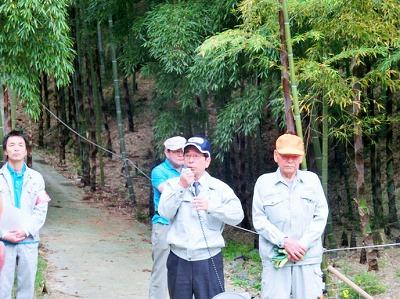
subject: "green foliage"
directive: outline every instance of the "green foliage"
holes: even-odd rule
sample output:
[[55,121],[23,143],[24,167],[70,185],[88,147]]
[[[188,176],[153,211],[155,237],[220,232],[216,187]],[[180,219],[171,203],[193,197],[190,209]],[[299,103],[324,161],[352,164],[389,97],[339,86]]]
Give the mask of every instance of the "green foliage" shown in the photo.
[[260,28],[267,28],[273,32],[277,37],[279,28],[277,20],[278,12],[280,8],[279,1],[273,0],[243,0],[240,4],[238,8],[241,15],[243,21],[243,25],[245,29],[251,31],[255,31]]
[[163,4],[158,6],[152,11],[150,11],[146,18],[145,24],[147,31],[147,39],[144,45],[148,49],[151,56],[160,62],[161,66],[165,72],[173,72],[179,74],[184,74],[193,61],[193,55],[196,48],[201,42],[202,38],[211,33],[212,26],[207,7],[203,1],[191,1],[191,3],[184,2],[180,2],[176,4]]
[[36,297],[39,298],[40,298],[43,292],[43,289],[45,285],[45,276],[47,268],[47,263],[45,259],[41,256],[39,254],[38,261],[38,265],[35,282],[35,289]]
[[32,117],[37,118],[40,110],[39,101],[38,79],[41,72],[45,72],[56,79],[57,84],[62,85],[69,82],[69,74],[73,72],[72,61],[73,57],[72,42],[69,36],[69,28],[66,22],[68,0],[46,1],[33,0],[29,1],[18,1],[4,0],[0,5],[0,81],[6,84],[16,91],[20,99],[26,103],[26,110]]
[[[381,294],[385,292],[387,287],[379,281],[377,277],[374,273],[369,272],[365,272],[360,274],[355,275],[352,279],[353,281],[370,295],[376,295]],[[347,299],[356,299],[360,296],[351,288],[343,283],[342,282],[340,289],[340,298]]]
[[213,139],[216,146],[219,152],[217,158],[223,158],[223,153],[229,150],[233,137],[236,133],[248,136],[252,134],[260,124],[262,119],[263,113],[265,106],[266,98],[265,89],[252,86],[247,86],[242,95],[238,95],[223,108],[219,114],[216,128],[216,132]]
[[197,50],[198,55],[196,56],[195,63],[191,69],[190,79],[196,82],[198,89],[216,91],[227,87],[236,88],[243,84],[243,80],[250,77],[264,79],[268,77],[270,69],[276,64],[278,58],[278,54],[276,50],[277,45],[272,43],[269,39],[261,34],[247,32],[240,29],[230,29],[205,40]]
[[236,241],[230,240],[226,243],[226,245],[223,249],[223,257],[229,260],[232,260],[239,257],[243,257],[245,259],[250,259],[255,262],[261,262],[260,256],[259,255],[258,250],[254,249],[254,247],[247,244],[243,244]]
[[252,294],[261,291],[261,281],[262,265],[258,250],[253,247],[254,246],[244,244],[230,239],[226,244],[222,251],[224,258],[226,264],[230,264],[226,268],[231,269],[229,275],[233,284],[247,289],[251,289]]
[[399,280],[400,278],[400,269],[396,269],[395,274],[395,275]]

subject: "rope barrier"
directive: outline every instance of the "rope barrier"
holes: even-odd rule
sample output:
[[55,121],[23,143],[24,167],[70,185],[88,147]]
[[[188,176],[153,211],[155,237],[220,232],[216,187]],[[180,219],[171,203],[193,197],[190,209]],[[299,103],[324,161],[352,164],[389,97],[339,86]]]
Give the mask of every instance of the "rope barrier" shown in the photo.
[[[43,108],[49,112],[54,118],[62,124],[69,130],[80,138],[93,145],[97,147],[103,151],[111,154],[117,157],[121,160],[123,160],[121,155],[107,149],[83,136],[67,124],[56,115],[52,111],[42,104]],[[400,246],[400,243],[391,243],[393,244],[372,245],[366,246],[348,247],[344,248],[328,249],[324,249],[324,253],[336,252],[341,251],[347,251],[361,249],[379,248],[396,246]],[[145,177],[151,181],[151,178],[132,161],[127,157],[123,163],[128,162]],[[247,229],[234,225],[228,225],[242,231],[258,235],[258,233],[254,231]]]
[[348,247],[344,248],[328,249],[324,249],[324,253],[336,252],[341,251],[347,251],[361,249],[381,248],[385,247],[400,246],[400,243],[390,243],[392,244],[388,244],[370,245],[366,246]]
[[[42,103],[43,108],[46,110],[56,119],[62,124],[69,130],[82,139],[98,148],[107,153],[109,153],[117,157],[122,160],[123,160],[121,155],[119,155],[114,152],[109,150],[94,142],[83,136],[78,132],[71,127],[62,120],[49,109],[44,105]],[[127,158],[122,162],[126,163],[126,161],[131,163],[134,168],[136,169],[147,178],[151,180],[149,176],[143,171],[132,161],[128,158]]]

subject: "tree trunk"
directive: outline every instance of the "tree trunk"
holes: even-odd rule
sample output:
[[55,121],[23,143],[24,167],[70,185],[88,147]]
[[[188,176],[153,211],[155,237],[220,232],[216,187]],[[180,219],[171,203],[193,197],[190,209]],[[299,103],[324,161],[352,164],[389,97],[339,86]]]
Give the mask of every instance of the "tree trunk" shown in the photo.
[[3,85],[3,92],[4,104],[3,108],[4,114],[3,112],[4,117],[3,122],[4,120],[4,135],[8,134],[12,129],[11,122],[11,115],[10,100],[11,102],[9,90],[7,86]]
[[[291,88],[293,99],[294,117],[297,135],[304,140],[300,113],[299,104],[297,84],[297,80],[296,75],[294,62],[290,28],[290,22],[288,13],[287,0],[280,0],[282,5],[282,10],[284,18],[285,30],[285,36],[286,46],[288,54],[290,77]],[[304,155],[302,163],[302,169],[307,169],[306,155],[305,157]]]
[[381,154],[376,152],[377,144],[379,147],[379,143],[375,144],[373,140],[370,145],[370,153],[371,175],[371,180],[372,196],[374,216],[374,220],[375,228],[383,228],[384,224],[383,199],[382,197],[381,174],[380,166],[381,162]]
[[[43,96],[44,104],[48,109],[50,109],[49,95],[48,84],[48,79],[47,74],[43,72],[42,76],[43,92],[44,98]],[[45,111],[45,120],[44,127],[46,130],[46,131],[50,130],[50,114],[46,109]]]
[[[374,215],[374,229],[383,228],[384,224],[383,200],[382,196],[381,175],[381,157],[380,150],[378,155],[375,149],[379,149],[380,131],[372,136],[369,147],[370,151],[370,163],[371,173],[370,177],[371,183],[372,199]],[[371,100],[369,104],[369,112],[372,118],[376,117],[375,116],[375,101]],[[374,95],[370,87],[369,90],[369,97],[374,99]]]
[[[81,62],[80,65],[81,77],[82,77],[81,81],[82,95],[81,100],[78,105],[80,113],[80,117],[79,121],[80,125],[80,135],[89,138],[88,133],[88,124],[89,120],[88,105],[88,99],[85,97],[89,97],[87,90],[84,83],[87,79],[88,74],[87,71],[87,63],[85,55],[81,52],[82,57],[80,58]],[[81,178],[81,182],[83,186],[90,186],[90,182],[91,178],[90,173],[90,147],[87,142],[83,141],[81,144],[81,167],[82,173]],[[87,93],[86,95],[85,90]]]
[[121,158],[123,165],[124,172],[127,184],[128,192],[129,199],[131,200],[133,205],[136,205],[136,202],[133,185],[133,181],[129,169],[125,145],[124,128],[121,114],[120,93],[119,84],[117,63],[116,56],[116,51],[114,42],[113,37],[113,24],[112,17],[110,14],[109,19],[109,23],[110,37],[111,41],[110,43],[112,63],[113,74],[114,88],[114,94],[116,109],[118,130],[120,147]]
[[[81,115],[79,105],[80,102],[82,102],[81,79],[81,73],[80,69],[81,69],[80,63],[79,50],[80,49],[78,44],[79,40],[78,28],[78,14],[75,7],[73,7],[71,15],[74,20],[71,27],[72,34],[75,38],[74,51],[79,54],[75,56],[74,63],[74,72],[72,76],[73,93],[75,113],[76,127],[75,126],[76,131],[80,133],[82,132],[81,125]],[[80,137],[74,134],[76,143],[75,150],[75,155],[78,160],[82,162],[82,142]],[[78,171],[78,175],[82,175],[82,166]]]
[[314,157],[317,170],[318,168],[320,179],[322,175],[322,152],[320,138],[320,130],[318,125],[319,123],[318,118],[317,120],[318,115],[318,111],[317,102],[315,102],[312,109],[311,114],[310,120],[311,132],[311,141],[314,153]]
[[[386,127],[386,170],[387,184],[388,206],[389,215],[388,219],[390,224],[397,226],[399,225],[398,221],[396,201],[396,194],[394,178],[394,169],[393,146],[393,129],[392,124],[387,124]],[[388,89],[387,96],[385,104],[386,113],[389,118],[393,115],[393,107],[392,94]]]
[[98,90],[100,98],[101,106],[104,118],[104,127],[106,132],[107,142],[107,147],[106,147],[108,151],[107,155],[111,160],[113,150],[112,145],[111,134],[109,126],[111,119],[108,110],[106,106],[103,90],[103,84],[105,76],[104,50],[102,42],[101,22],[97,22],[97,32],[98,50],[98,54],[99,68],[96,68],[98,76]]
[[346,193],[347,210],[346,215],[347,219],[352,222],[355,223],[356,218],[355,217],[353,206],[354,202],[353,203],[352,193],[350,187],[348,169],[348,164],[345,157],[347,151],[345,146],[343,144],[339,144],[339,148],[335,152],[335,156],[337,164],[339,169],[340,175],[343,180],[344,189]]
[[16,93],[12,90],[11,89],[10,96],[10,106],[11,124],[11,129],[14,130],[16,129],[16,113],[17,101],[17,97]]
[[[41,108],[38,126],[38,146],[43,148],[44,146],[44,113],[45,110],[42,106]],[[44,98],[44,87],[43,76],[40,76],[40,100],[41,104],[45,105]]]
[[[27,148],[27,159],[26,157],[27,165],[28,167],[32,168],[33,164],[32,149],[33,151],[33,139],[32,132],[30,129],[27,134],[28,143]],[[31,124],[31,122],[29,119],[29,123]],[[31,125],[28,127],[32,127]]]
[[130,98],[128,82],[127,77],[124,76],[123,81],[123,85],[125,102],[127,111],[128,124],[128,128],[130,132],[134,132],[134,131],[133,110]]
[[[360,218],[360,226],[363,237],[363,243],[367,246],[373,245],[372,233],[370,226],[369,212],[366,199],[365,176],[362,131],[361,124],[356,120],[360,118],[361,108],[361,87],[359,83],[355,83],[353,87],[353,113],[355,117],[354,128],[354,143],[355,157],[356,179],[357,197],[354,199],[357,205]],[[378,270],[378,266],[377,257],[373,250],[367,249],[368,270]]]
[[[94,103],[94,89],[96,86],[93,87],[94,82],[92,80],[95,76],[92,54],[88,49],[87,55],[87,59],[88,63],[87,67],[88,71],[87,73],[88,105],[89,111],[88,115],[89,117],[88,121],[89,125],[89,139],[97,145],[96,131],[96,117]],[[97,160],[97,146],[92,144],[91,143],[89,147],[90,153],[90,183],[91,191],[95,191],[96,189]]]
[[246,171],[245,166],[245,158],[242,153],[245,152],[245,142],[244,137],[240,136],[241,135],[236,134],[234,138],[233,147],[233,152],[231,156],[231,160],[233,172],[233,184],[235,187],[235,192],[241,200],[244,211],[244,218],[242,222],[243,227],[250,228],[250,223],[249,212],[247,202],[245,172]]
[[280,39],[281,42],[280,47],[280,59],[282,67],[281,74],[281,80],[284,99],[285,112],[286,126],[287,132],[296,133],[293,114],[292,109],[292,101],[291,97],[290,92],[289,71],[288,73],[289,65],[288,56],[286,47],[284,18],[283,11],[279,10]]
[[[66,153],[66,149],[65,151],[67,137],[68,133],[64,125],[60,123],[59,126],[59,138],[60,142],[59,149],[59,164],[61,165],[65,165]],[[60,119],[64,122],[66,122],[66,107],[65,103],[66,101],[65,92],[65,88],[60,89],[56,88],[58,95],[59,108],[60,112],[59,115]]]
[[[100,80],[98,80],[98,74],[99,64],[94,60],[90,57],[91,65],[91,77],[93,88],[94,102],[95,124],[95,138],[100,146],[104,147],[101,128],[103,123],[103,119],[101,111],[101,101],[99,96],[103,94],[102,87],[99,87]],[[105,181],[103,154],[105,154],[101,151],[99,156],[98,154],[99,162],[100,182],[100,186],[104,186]],[[98,53],[98,48],[97,50],[94,54]],[[99,28],[99,22],[98,25]]]
[[[87,137],[87,130],[87,104],[85,104],[85,87],[84,83],[87,75],[86,70],[86,62],[84,53],[85,47],[85,38],[81,34],[85,32],[84,27],[81,23],[83,23],[81,16],[81,10],[82,2],[78,0],[77,7],[75,14],[75,24],[76,54],[76,66],[75,70],[76,78],[76,89],[78,96],[75,101],[77,112],[79,127],[79,135]],[[82,186],[90,186],[90,174],[89,151],[89,147],[87,143],[82,141],[79,138],[80,146],[81,179]]]

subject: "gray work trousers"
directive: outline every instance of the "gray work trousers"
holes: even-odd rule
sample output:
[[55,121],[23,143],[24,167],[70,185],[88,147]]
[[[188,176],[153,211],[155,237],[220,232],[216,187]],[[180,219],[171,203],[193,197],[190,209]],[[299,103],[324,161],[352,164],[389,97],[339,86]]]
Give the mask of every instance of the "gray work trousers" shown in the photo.
[[322,279],[322,272],[319,264],[287,266],[279,269],[275,269],[272,264],[264,263],[263,265],[262,278],[262,290],[261,299],[287,299],[291,298],[296,299],[316,299],[322,295],[324,286]]
[[168,299],[167,269],[166,264],[167,260],[170,250],[169,245],[166,240],[167,234],[169,229],[169,225],[165,225],[158,223],[152,225],[152,254],[153,264],[150,282],[149,293],[149,299]]
[[11,299],[11,295],[16,274],[16,281],[17,285],[16,292],[16,299],[32,299],[34,296],[34,285],[37,268],[38,254],[38,243],[33,243],[31,244],[19,244],[13,245],[9,244],[5,244],[5,262],[0,274],[0,299]]

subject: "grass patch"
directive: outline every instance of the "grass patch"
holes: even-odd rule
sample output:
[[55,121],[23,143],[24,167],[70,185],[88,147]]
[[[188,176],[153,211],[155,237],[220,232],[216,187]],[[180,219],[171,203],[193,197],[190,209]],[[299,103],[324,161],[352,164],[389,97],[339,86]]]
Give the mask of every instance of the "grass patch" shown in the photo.
[[47,267],[47,263],[45,259],[39,255],[38,260],[38,266],[36,275],[35,286],[35,290],[36,298],[41,298],[43,295],[43,293],[45,285],[45,275]]
[[[380,282],[377,276],[373,273],[369,272],[358,274],[351,278],[354,282],[369,294],[372,295],[376,295],[381,294],[386,292],[386,286]],[[348,286],[341,282],[340,291],[340,298],[345,299],[358,299],[359,297],[358,293]]]
[[395,274],[395,275],[399,280],[400,278],[400,269],[396,269]]
[[[47,263],[39,254],[38,259],[38,266],[35,281],[35,298],[43,298],[43,292],[45,285],[45,272],[47,268]],[[16,299],[16,276],[12,292],[12,299]]]
[[222,251],[225,262],[225,267],[227,270],[227,274],[234,285],[241,287],[253,294],[258,293],[261,289],[261,278],[262,268],[261,261],[258,250],[251,245],[243,244],[232,240],[228,240],[226,246]]

